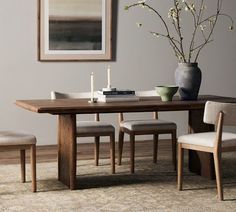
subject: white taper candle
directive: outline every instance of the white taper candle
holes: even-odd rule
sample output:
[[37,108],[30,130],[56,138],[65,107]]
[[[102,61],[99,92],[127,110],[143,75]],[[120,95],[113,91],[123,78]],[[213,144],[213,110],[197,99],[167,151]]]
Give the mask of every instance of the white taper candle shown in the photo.
[[93,102],[94,98],[94,75],[92,71],[90,78],[91,82],[91,102]]
[[110,88],[111,86],[111,70],[110,66],[108,66],[107,71],[107,88]]

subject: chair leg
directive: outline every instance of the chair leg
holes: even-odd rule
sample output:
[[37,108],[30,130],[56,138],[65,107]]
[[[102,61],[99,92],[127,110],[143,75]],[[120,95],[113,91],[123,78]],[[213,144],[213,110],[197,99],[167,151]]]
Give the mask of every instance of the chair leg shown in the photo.
[[124,131],[123,133],[120,129],[119,133],[118,148],[118,165],[121,165],[122,155],[123,150],[124,136]]
[[21,182],[24,183],[25,183],[25,149],[21,149],[23,150],[20,150],[20,156],[21,170]]
[[36,192],[37,188],[36,181],[36,145],[31,145],[30,152],[31,158],[30,156],[31,160],[30,158],[31,162],[31,166],[32,180],[32,191],[35,192]]
[[158,134],[154,134],[153,139],[153,163],[157,163],[158,148],[158,143],[159,135]]
[[98,136],[96,137],[95,138],[95,147],[94,151],[95,165],[98,166],[99,164],[99,151],[100,141],[100,137]]
[[178,145],[178,169],[177,178],[178,190],[182,190],[182,182],[183,168],[184,152],[184,148],[183,150],[182,146],[180,142]]
[[130,164],[131,162],[130,168],[130,172],[133,173],[134,173],[134,169],[135,159],[134,161],[135,153],[135,136],[132,132],[130,135]]
[[115,135],[114,132],[111,136],[110,134],[110,152],[111,166],[111,173],[114,174],[115,172]]
[[213,153],[214,159],[215,169],[216,177],[216,181],[218,193],[218,198],[221,200],[223,200],[223,192],[222,181],[221,166],[221,153],[217,152],[215,152]]
[[176,130],[171,133],[172,137],[172,161],[174,168],[175,172],[176,171],[177,161],[176,159],[177,145]]

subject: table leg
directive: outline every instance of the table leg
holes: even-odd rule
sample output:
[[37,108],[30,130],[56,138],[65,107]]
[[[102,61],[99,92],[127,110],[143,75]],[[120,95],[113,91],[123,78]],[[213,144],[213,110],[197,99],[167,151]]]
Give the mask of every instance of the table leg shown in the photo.
[[76,185],[76,115],[68,114],[60,114],[58,118],[58,179],[64,184],[68,186],[71,190],[75,189]]
[[[197,151],[189,150],[189,169],[190,171],[207,178],[212,179],[215,177],[213,155],[210,153],[201,152]],[[204,110],[203,109],[201,110],[190,110],[189,113],[189,133],[194,133],[203,132],[214,131],[214,125],[205,124],[203,121]]]

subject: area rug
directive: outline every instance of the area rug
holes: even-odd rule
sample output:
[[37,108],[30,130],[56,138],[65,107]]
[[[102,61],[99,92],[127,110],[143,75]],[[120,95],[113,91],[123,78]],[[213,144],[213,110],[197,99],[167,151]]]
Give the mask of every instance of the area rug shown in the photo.
[[78,189],[71,191],[57,180],[57,163],[37,163],[38,193],[31,193],[30,171],[27,165],[27,175],[28,179],[26,183],[20,183],[20,169],[19,165],[0,165],[0,212],[21,211],[28,212],[37,211],[44,212],[48,211],[52,212],[79,211],[85,212],[100,211],[125,211],[129,212],[136,211],[216,211],[236,211],[236,154],[228,153],[223,156],[223,176],[225,201],[222,202],[218,201],[217,196],[215,181],[207,180],[188,172],[186,163],[184,173],[184,190],[180,192],[176,187],[176,174],[174,171],[169,157],[158,157],[158,164],[152,164],[152,157],[136,158],[135,171],[133,175],[129,174],[129,159],[124,160],[122,166],[116,166],[116,175],[110,175],[110,169],[109,160],[104,159],[100,161],[100,166],[96,167],[93,160],[85,160],[77,161],[77,184]]

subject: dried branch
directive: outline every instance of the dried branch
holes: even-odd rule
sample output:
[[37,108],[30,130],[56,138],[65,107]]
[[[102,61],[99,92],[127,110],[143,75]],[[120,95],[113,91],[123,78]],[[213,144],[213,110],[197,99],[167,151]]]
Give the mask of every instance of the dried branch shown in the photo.
[[167,33],[166,37],[168,38],[171,45],[171,46],[176,53],[177,50],[177,54],[182,56],[183,59],[184,57],[183,52],[181,52],[181,51],[177,45],[176,46],[176,41],[173,37],[173,36],[170,35],[170,32],[166,22],[163,18],[158,11],[149,5],[144,2],[146,1],[142,1],[137,3],[136,3],[125,7],[126,10],[130,9],[132,7],[141,6],[145,8],[147,8],[151,11],[155,13],[159,18],[163,24],[165,28]]
[[204,0],[201,0],[200,8],[199,12],[197,16],[197,20],[195,21],[194,20],[194,24],[196,22],[195,27],[193,32],[191,41],[189,49],[189,53],[188,62],[192,61],[191,60],[193,50],[194,46],[194,42],[197,30],[199,25],[200,25],[199,23],[203,12],[202,7],[203,9]]
[[[191,50],[192,51],[198,50],[196,49],[203,47],[201,46],[205,45],[205,41],[204,43],[198,46]],[[213,41],[213,39],[208,41],[206,42],[209,43]]]
[[[220,12],[222,6],[223,0],[217,0],[217,8],[215,13],[205,18],[204,18],[206,6],[204,4],[206,0],[199,0],[199,8],[192,3],[191,4],[186,0],[173,0],[173,7],[169,9],[168,18],[170,18],[173,27],[177,36],[172,36],[170,32],[171,32],[166,20],[163,17],[159,11],[154,8],[150,5],[146,3],[146,0],[141,0],[136,3],[126,6],[125,7],[126,11],[127,10],[133,7],[140,6],[147,9],[157,15],[158,19],[162,21],[161,22],[165,29],[166,33],[162,33],[150,31],[151,34],[158,37],[163,37],[167,39],[175,54],[179,61],[184,62],[191,62],[194,52],[196,51],[194,62],[196,62],[202,49],[209,43],[213,41],[211,38],[217,22],[219,17],[222,16],[226,17],[230,20],[231,24],[229,28],[232,31],[234,22],[231,16],[227,14]],[[191,15],[193,19],[193,26],[194,26],[188,49],[187,54],[185,54],[186,49],[184,49],[184,42],[183,33],[181,29],[181,13],[183,8],[188,11],[190,11]],[[195,46],[195,40],[199,30],[204,40],[204,42]],[[209,30],[204,31],[207,25],[206,22],[209,22]]]
[[[151,34],[157,37],[160,37],[158,36],[163,37],[164,37],[169,39],[168,35],[167,35],[160,33],[152,31],[150,31]],[[173,37],[171,39],[179,44],[180,44],[180,41],[176,39]]]
[[174,3],[177,15],[176,19],[177,27],[176,25],[177,31],[177,33],[179,37],[180,43],[180,48],[182,53],[183,61],[186,62],[186,61],[183,45],[183,38],[180,25],[180,11],[178,7],[178,3],[179,4],[177,0],[174,0]]
[[196,62],[198,58],[200,53],[203,48],[208,42],[210,39],[215,27],[220,13],[220,9],[221,5],[220,2],[222,1],[218,0],[217,1],[217,8],[215,17],[215,21],[213,22],[212,27],[208,36],[203,44],[199,49],[196,55],[194,62]]

